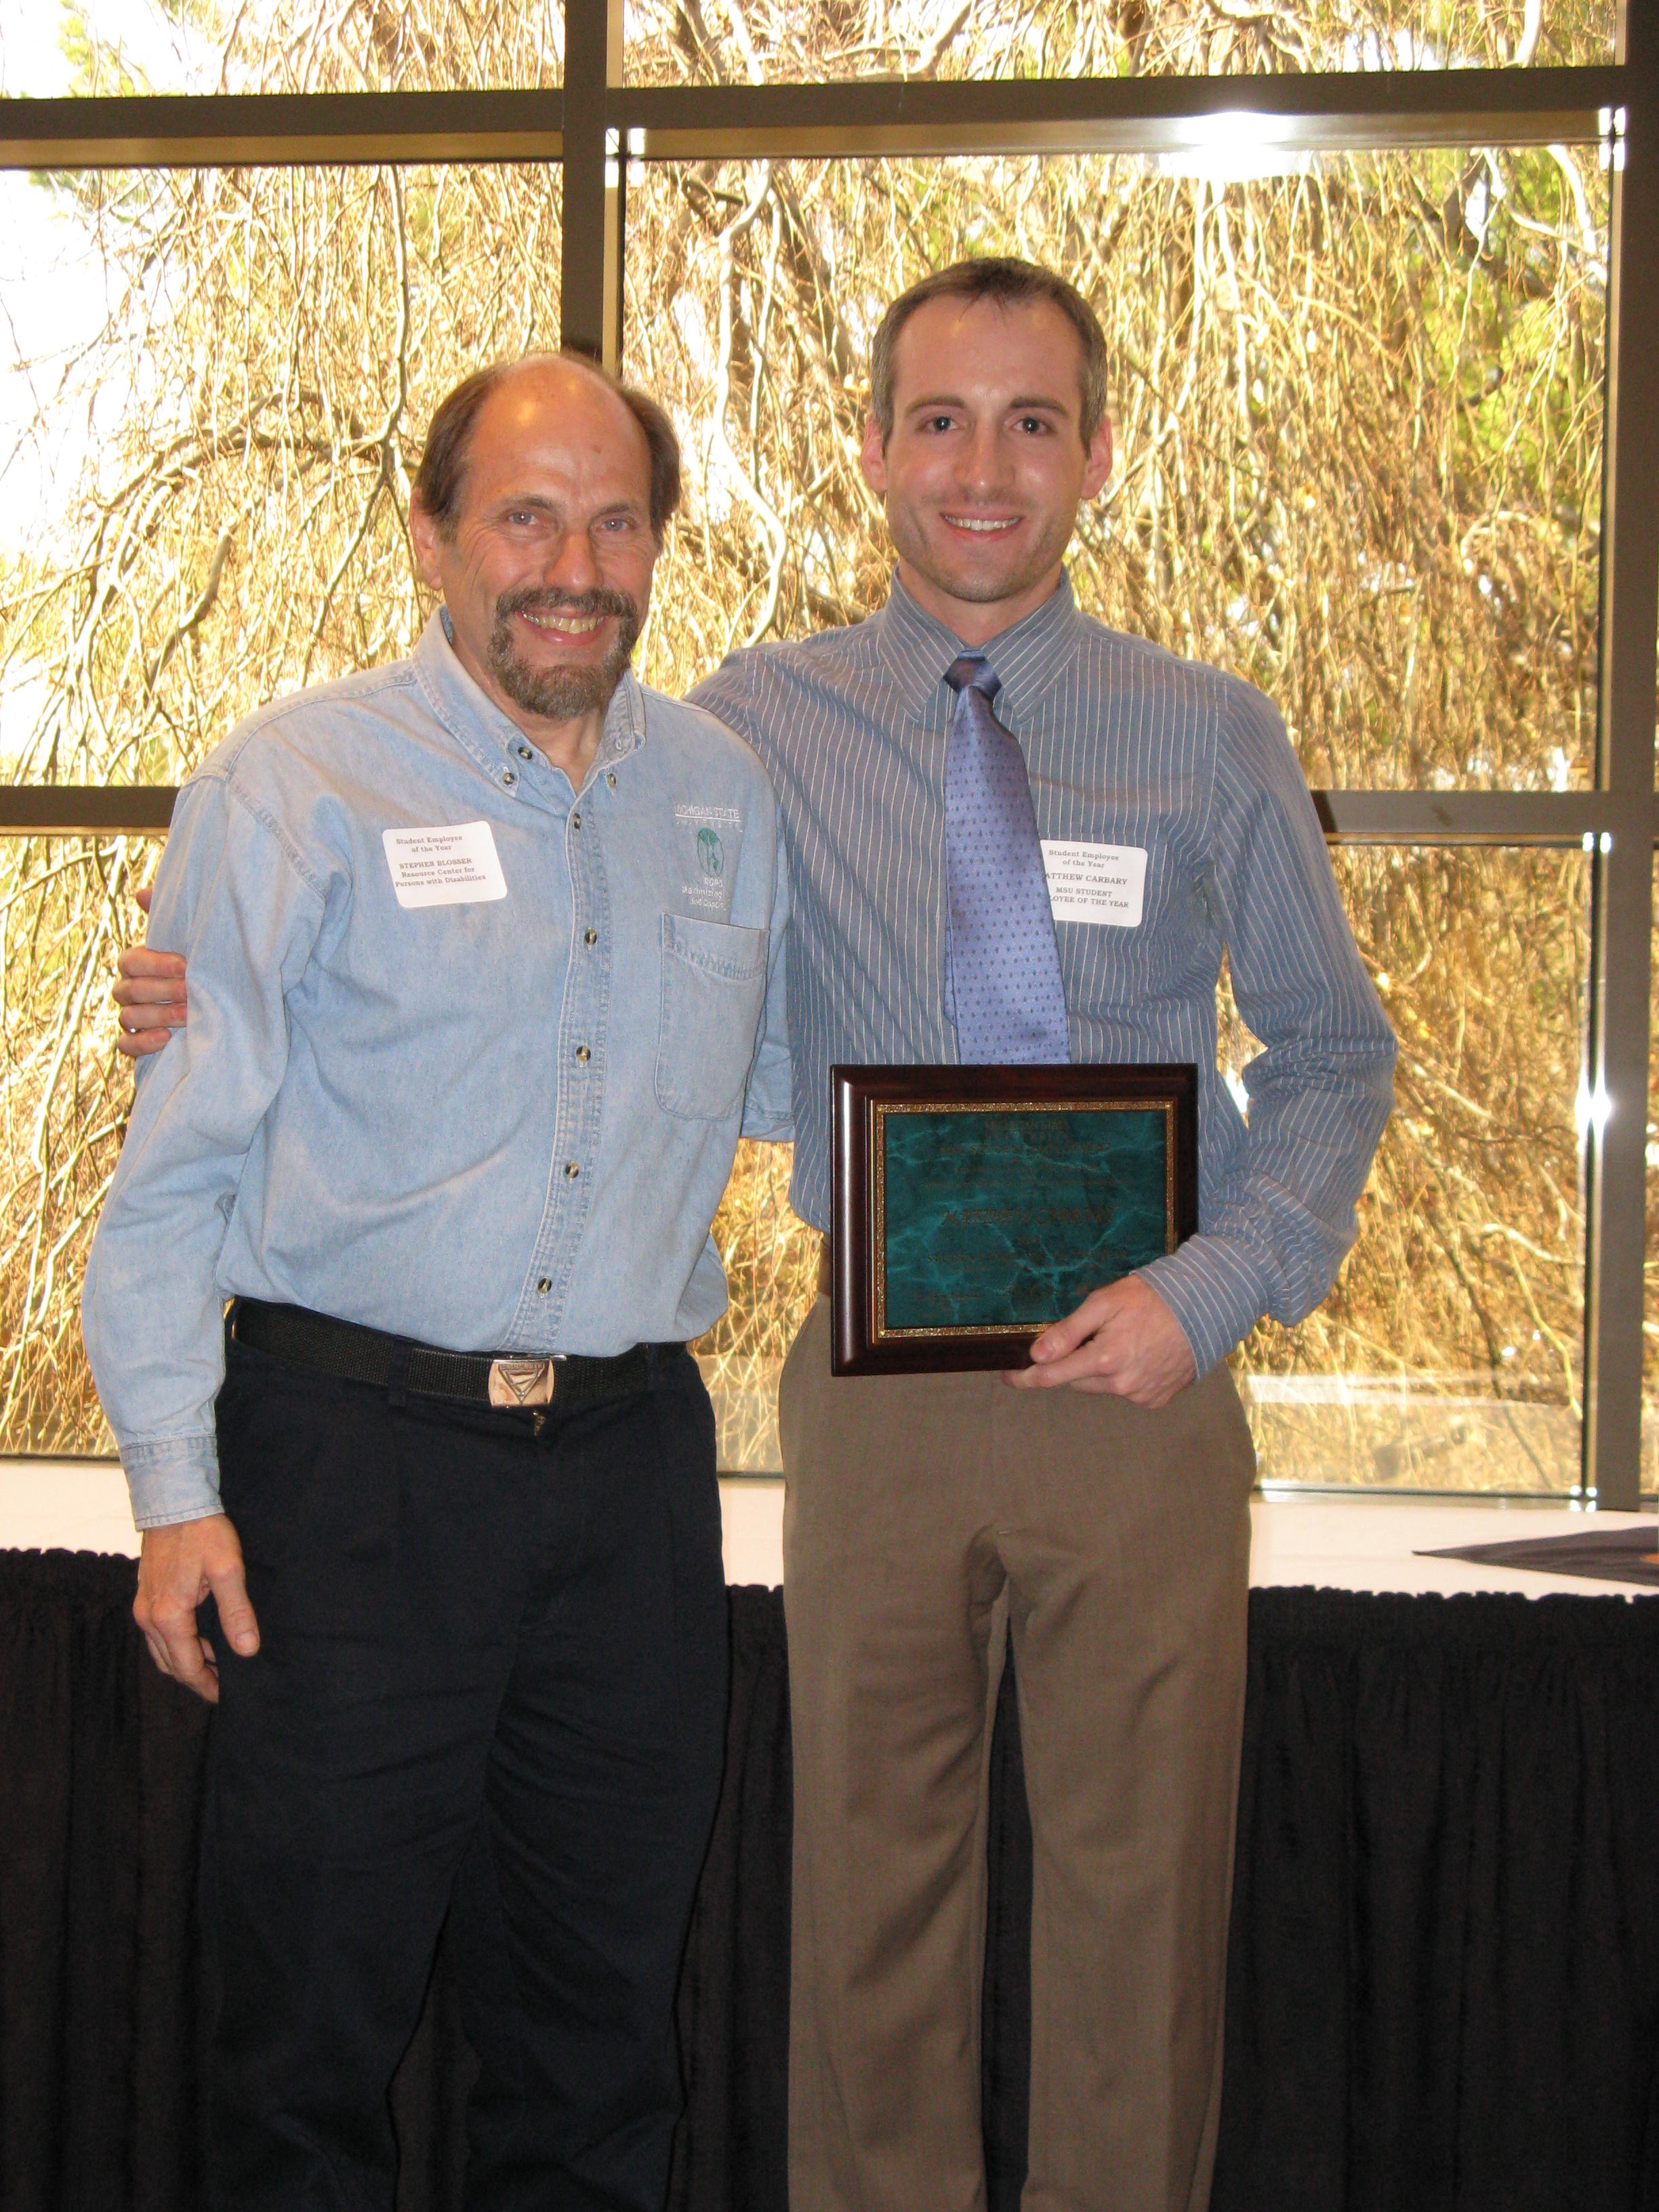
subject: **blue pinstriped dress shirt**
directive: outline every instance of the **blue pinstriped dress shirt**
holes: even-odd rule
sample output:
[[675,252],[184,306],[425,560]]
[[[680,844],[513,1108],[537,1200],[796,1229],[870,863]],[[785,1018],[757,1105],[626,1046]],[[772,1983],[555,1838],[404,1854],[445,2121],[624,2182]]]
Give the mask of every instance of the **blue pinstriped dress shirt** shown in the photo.
[[[1001,681],[996,711],[1024,753],[1041,838],[1144,849],[1147,859],[1139,924],[1062,921],[1056,925],[1073,1061],[1194,1061],[1200,1071],[1200,1233],[1144,1272],[1180,1320],[1200,1374],[1227,1353],[1263,1314],[1294,1323],[1326,1296],[1355,1234],[1354,1208],[1391,1105],[1394,1038],[1343,914],[1318,821],[1279,717],[1267,699],[1248,684],[1084,617],[1065,582],[1046,603],[982,648]],[[834,1063],[950,1063],[957,1054],[943,1001],[945,944],[945,763],[952,695],[943,675],[964,647],[895,580],[889,605],[860,625],[736,653],[691,696],[751,744],[768,767],[778,794],[793,891],[787,988],[796,1146],[791,1201],[811,1224],[828,1228],[830,1191],[830,1071]],[[1244,1071],[1249,1126],[1218,1072],[1216,988],[1224,949],[1238,1008],[1264,1048]]]

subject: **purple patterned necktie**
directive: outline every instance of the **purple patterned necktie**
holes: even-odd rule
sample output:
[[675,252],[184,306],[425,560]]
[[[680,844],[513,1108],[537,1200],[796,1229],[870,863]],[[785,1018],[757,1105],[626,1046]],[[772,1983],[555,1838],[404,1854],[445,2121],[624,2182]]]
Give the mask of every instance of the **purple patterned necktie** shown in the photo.
[[948,890],[946,1007],[956,1029],[962,1064],[1066,1063],[1069,1058],[1066,1012],[1048,887],[1024,761],[1015,738],[996,720],[991,707],[1000,681],[984,657],[970,653],[953,662],[943,679],[957,693],[949,731],[945,772],[945,833]]

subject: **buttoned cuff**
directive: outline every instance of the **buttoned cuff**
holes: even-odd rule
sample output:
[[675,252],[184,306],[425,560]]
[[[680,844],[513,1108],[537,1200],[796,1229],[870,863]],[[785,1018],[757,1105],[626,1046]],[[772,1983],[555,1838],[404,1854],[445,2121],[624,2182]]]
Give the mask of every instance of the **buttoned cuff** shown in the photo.
[[1236,1244],[1212,1235],[1189,1238],[1180,1249],[1138,1271],[1170,1308],[1182,1328],[1193,1355],[1195,1376],[1202,1376],[1235,1349],[1268,1308],[1267,1288],[1249,1255]]
[[140,1531],[221,1513],[216,1437],[209,1434],[131,1443],[121,1446],[120,1458],[129,1485],[134,1522]]

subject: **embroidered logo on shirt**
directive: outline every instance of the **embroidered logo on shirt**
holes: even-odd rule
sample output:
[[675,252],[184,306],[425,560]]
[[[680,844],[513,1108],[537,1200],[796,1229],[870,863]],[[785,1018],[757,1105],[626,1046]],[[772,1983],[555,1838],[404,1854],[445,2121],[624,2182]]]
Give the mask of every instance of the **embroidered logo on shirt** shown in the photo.
[[688,908],[708,915],[724,917],[729,911],[732,891],[730,870],[734,862],[733,840],[740,840],[744,816],[737,808],[684,800],[673,805],[676,830],[684,840],[678,847],[684,877],[680,893]]

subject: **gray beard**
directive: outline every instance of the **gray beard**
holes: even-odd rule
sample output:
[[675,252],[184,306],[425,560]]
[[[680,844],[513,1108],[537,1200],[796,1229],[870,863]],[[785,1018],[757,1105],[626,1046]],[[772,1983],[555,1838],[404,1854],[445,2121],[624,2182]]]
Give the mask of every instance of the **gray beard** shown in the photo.
[[[629,663],[641,629],[640,609],[632,599],[619,592],[597,591],[574,595],[532,589],[503,595],[497,604],[497,619],[489,647],[489,665],[507,696],[528,713],[553,722],[574,721],[605,710]],[[616,617],[620,625],[611,647],[599,665],[584,668],[542,668],[531,665],[516,651],[509,617],[520,611],[553,611]]]

